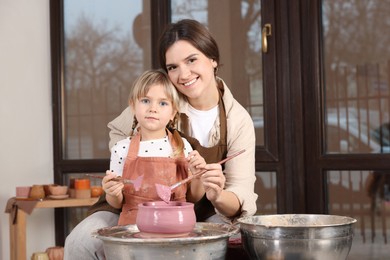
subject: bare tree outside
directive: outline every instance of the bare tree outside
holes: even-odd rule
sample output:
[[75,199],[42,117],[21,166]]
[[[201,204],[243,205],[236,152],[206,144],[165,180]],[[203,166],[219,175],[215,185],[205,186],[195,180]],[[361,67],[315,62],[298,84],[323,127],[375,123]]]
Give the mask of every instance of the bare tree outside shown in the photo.
[[217,41],[220,51],[220,68],[218,74],[226,83],[232,92],[234,96],[248,111],[252,116],[255,123],[256,131],[256,142],[259,146],[264,144],[264,139],[263,128],[264,124],[263,113],[264,109],[263,94],[262,57],[261,48],[261,2],[258,0],[244,0],[240,1],[218,0],[172,0],[172,22],[185,18],[197,20],[207,26]]
[[[109,154],[107,145],[108,131],[106,124],[117,116],[127,105],[127,97],[130,86],[134,80],[144,69],[143,50],[134,40],[131,22],[125,28],[91,15],[82,13],[65,32],[65,99],[64,132],[65,136],[64,153],[66,159],[106,158]],[[195,19],[209,26],[221,49],[221,58],[222,67],[219,74],[226,82],[236,98],[259,122],[263,121],[262,75],[261,50],[259,35],[261,30],[260,19],[260,1],[251,0],[235,1],[227,1],[223,4],[219,1],[194,0],[190,1],[172,1],[172,20],[187,18]],[[264,144],[262,130],[258,129],[258,145]]]
[[68,30],[65,39],[66,54],[65,59],[66,74],[65,83],[65,106],[66,110],[65,121],[67,142],[65,146],[66,154],[69,159],[74,158],[84,159],[89,158],[104,158],[109,155],[107,144],[108,131],[106,126],[108,122],[117,116],[128,105],[128,95],[132,82],[143,70],[142,50],[136,44],[131,35],[131,31],[122,34],[117,27],[109,28],[104,21],[95,23],[85,15],[79,17],[74,28]]
[[[332,0],[323,2],[324,67],[325,77],[325,101],[329,128],[333,121],[339,124],[339,128],[343,128],[352,134],[351,129],[356,129],[355,142],[351,136],[339,145],[328,145],[328,152],[349,152],[353,153],[380,152],[387,152],[382,142],[384,133],[380,133],[375,139],[372,133],[382,125],[389,122],[389,114],[390,110],[389,101],[390,59],[390,37],[388,33],[390,26],[390,19],[388,15],[390,8],[390,1]],[[334,140],[337,135],[342,137],[341,131],[328,131],[328,140]]]
[[[323,31],[324,83],[323,105],[325,109],[325,153],[367,154],[372,153],[390,153],[389,130],[390,98],[389,94],[390,78],[390,36],[388,32],[390,27],[390,0],[377,1],[373,0],[324,0],[322,7]],[[388,200],[390,196],[388,180],[389,171],[363,170],[328,170],[327,175],[328,183],[328,206],[330,214],[354,216],[358,221],[355,230],[354,242],[348,258],[355,259],[385,259],[388,233]]]

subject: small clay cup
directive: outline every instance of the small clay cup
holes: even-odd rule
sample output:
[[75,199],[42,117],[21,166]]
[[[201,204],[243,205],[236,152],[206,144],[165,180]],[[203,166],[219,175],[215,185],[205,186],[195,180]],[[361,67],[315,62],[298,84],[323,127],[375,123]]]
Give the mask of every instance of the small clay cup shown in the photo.
[[43,185],[33,185],[30,191],[29,198],[36,199],[41,199],[45,198],[45,193]]
[[86,190],[90,189],[90,180],[88,179],[76,179],[74,185],[75,185],[75,189],[78,190]]
[[68,191],[68,186],[64,186],[56,185],[57,186],[52,185],[54,186],[49,186],[49,188],[50,194],[55,196],[66,195]]
[[19,198],[28,198],[30,193],[31,187],[32,186],[17,186],[16,189],[16,197]]
[[47,197],[51,195],[49,188],[51,186],[55,186],[55,184],[45,184],[47,185],[43,185],[45,193],[46,198]]
[[189,233],[193,230],[196,223],[196,219],[194,209],[194,204],[189,202],[184,202],[172,201],[167,203],[163,201],[156,201],[154,202],[150,202],[140,203],[138,206],[138,211],[136,221],[137,227],[141,232],[155,234],[184,234]]

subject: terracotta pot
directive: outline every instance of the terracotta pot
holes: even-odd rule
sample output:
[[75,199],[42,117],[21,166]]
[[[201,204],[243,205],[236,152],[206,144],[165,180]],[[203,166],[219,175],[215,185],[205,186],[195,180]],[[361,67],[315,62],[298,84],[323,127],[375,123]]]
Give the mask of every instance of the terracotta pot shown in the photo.
[[49,186],[49,190],[51,195],[60,196],[58,195],[63,195],[67,194],[68,190],[68,187],[66,186],[59,186],[61,185],[56,186],[52,185],[54,186]]
[[43,185],[45,193],[46,198],[47,197],[51,195],[49,188],[51,186],[55,186],[55,184],[45,184],[47,185]]
[[172,201],[168,203],[161,201],[156,201],[154,202],[147,202],[139,204],[136,222],[138,228],[141,232],[159,234],[183,234],[190,233],[194,228],[196,221],[193,203]]
[[78,190],[83,190],[90,189],[90,180],[88,179],[76,179],[74,185],[75,185],[75,189]]
[[41,199],[45,198],[45,193],[43,185],[33,185],[30,191],[29,197],[33,199]]
[[103,194],[103,188],[100,186],[92,186],[91,189],[91,196],[94,197],[98,197]]
[[75,189],[75,198],[82,199],[91,198],[91,190],[89,189]]

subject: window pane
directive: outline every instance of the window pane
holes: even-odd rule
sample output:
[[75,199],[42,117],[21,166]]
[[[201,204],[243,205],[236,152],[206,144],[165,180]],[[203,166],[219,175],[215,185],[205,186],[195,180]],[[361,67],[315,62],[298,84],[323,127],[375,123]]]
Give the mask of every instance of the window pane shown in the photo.
[[[69,208],[64,208],[65,213],[65,217],[68,221],[66,222],[67,224],[65,228],[65,234],[66,236],[75,228],[77,224],[83,220],[87,215],[88,207],[71,207]],[[87,177],[84,173],[71,173],[64,175],[64,185],[67,185],[68,187],[72,187],[71,183],[72,181],[74,186],[74,180],[77,179],[82,179],[89,178],[91,187],[94,186],[101,186],[101,179],[95,178],[91,178]],[[89,174],[105,176],[105,173],[91,173]],[[69,188],[69,192],[73,197],[75,192],[75,191],[70,189]]]
[[107,123],[119,115],[127,105],[129,89],[135,78],[143,71],[151,68],[150,45],[150,10],[149,1],[122,0],[120,1],[68,0],[64,2],[65,66],[65,80],[63,111],[64,135],[63,148],[64,159],[100,159],[109,157],[108,142],[108,132]]
[[388,256],[388,247],[387,242],[390,237],[390,171],[327,171],[328,195],[328,205],[329,213],[333,215],[338,215],[349,216],[358,220],[354,227],[354,236],[353,243],[349,257],[351,259],[386,259]]
[[195,0],[172,0],[171,4],[172,20],[174,22],[184,18],[189,18],[197,20],[207,26],[210,30],[218,44],[220,51],[220,59],[221,67],[218,74],[225,82],[237,100],[246,108],[253,118],[256,130],[256,141],[257,145],[264,145],[263,118],[263,87],[262,64],[261,41],[260,37],[261,33],[261,15],[260,17],[261,4],[261,0],[249,1],[244,0],[240,1],[221,0],[219,1]]
[[323,0],[324,63],[325,75],[326,137],[326,152],[331,153],[390,153],[389,125],[390,99],[389,92],[390,70],[390,34],[382,32],[388,31],[388,14],[390,10],[390,0],[376,1],[343,1]]
[[255,193],[259,196],[256,202],[257,206],[257,214],[261,215],[270,214],[277,214],[277,192],[276,194],[277,183],[276,172],[256,172]]

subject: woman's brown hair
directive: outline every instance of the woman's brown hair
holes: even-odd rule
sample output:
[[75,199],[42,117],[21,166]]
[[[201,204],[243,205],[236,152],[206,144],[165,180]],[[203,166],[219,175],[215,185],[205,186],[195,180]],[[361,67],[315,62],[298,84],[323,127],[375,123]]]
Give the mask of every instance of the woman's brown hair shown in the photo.
[[[217,62],[219,67],[219,51],[218,46],[216,42],[209,31],[204,25],[199,22],[195,20],[188,19],[184,19],[175,23],[169,24],[165,30],[160,37],[159,42],[159,59],[161,68],[167,71],[166,64],[166,53],[169,48],[176,42],[180,40],[184,40],[190,43],[197,49],[202,52],[205,56]],[[215,70],[215,74],[216,73],[218,66]]]

